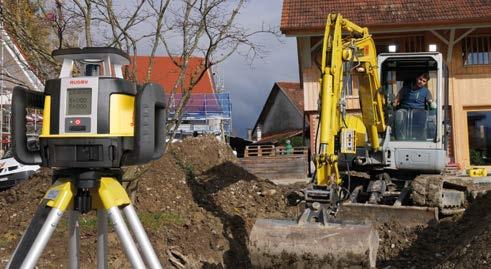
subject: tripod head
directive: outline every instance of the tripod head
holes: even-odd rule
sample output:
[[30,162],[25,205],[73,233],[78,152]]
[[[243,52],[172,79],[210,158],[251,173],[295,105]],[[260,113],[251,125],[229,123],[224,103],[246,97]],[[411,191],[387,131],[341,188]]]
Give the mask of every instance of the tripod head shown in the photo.
[[[127,165],[142,164],[161,157],[165,148],[165,123],[166,119],[164,95],[164,91],[159,85],[151,83],[139,86],[123,78],[122,67],[130,63],[129,55],[119,49],[106,47],[102,48],[89,47],[85,48],[62,49],[53,51],[52,56],[63,64],[58,78],[47,80],[44,92],[35,92],[19,86],[13,89],[11,126],[13,141],[13,154],[16,160],[24,164],[37,164],[48,167],[59,168],[84,168],[90,170],[112,169]],[[26,125],[26,108],[43,109],[43,118],[42,131],[39,138],[40,150],[30,151],[27,146]],[[76,76],[75,63],[79,63],[83,72],[81,76]]]

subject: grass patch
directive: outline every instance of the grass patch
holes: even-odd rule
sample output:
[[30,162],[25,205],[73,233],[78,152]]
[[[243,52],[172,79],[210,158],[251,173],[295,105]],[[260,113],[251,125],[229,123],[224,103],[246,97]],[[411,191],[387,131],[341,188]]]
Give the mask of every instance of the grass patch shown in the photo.
[[191,178],[194,178],[196,173],[195,174],[195,170],[194,167],[190,164],[189,164],[185,166],[186,175]]
[[80,229],[83,231],[96,231],[97,229],[97,218],[94,216],[84,216],[84,215],[80,217],[79,221]]
[[12,232],[8,232],[0,236],[0,248],[4,248],[10,245],[14,242],[18,240],[18,238],[16,234]]
[[146,212],[140,214],[139,217],[143,225],[152,229],[158,229],[170,224],[182,225],[186,222],[178,215],[173,213],[163,212]]
[[[80,215],[79,218],[79,226],[81,231],[86,231],[93,232],[97,231],[97,220],[96,216],[92,215]],[[66,216],[60,220],[60,221],[57,226],[56,230],[63,231],[67,231],[69,226],[69,214],[66,214]]]

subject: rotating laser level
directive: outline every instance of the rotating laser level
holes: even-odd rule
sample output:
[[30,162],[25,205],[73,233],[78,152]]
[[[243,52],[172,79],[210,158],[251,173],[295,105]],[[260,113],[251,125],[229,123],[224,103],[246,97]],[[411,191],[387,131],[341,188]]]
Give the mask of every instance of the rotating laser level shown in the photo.
[[[127,194],[121,185],[122,173],[121,166],[142,164],[161,157],[165,148],[165,113],[164,92],[160,85],[149,83],[141,87],[123,78],[122,67],[130,63],[129,56],[121,50],[114,48],[98,48],[90,47],[81,49],[62,49],[54,51],[52,55],[56,59],[63,62],[59,78],[48,80],[44,92],[36,92],[20,87],[14,87],[12,101],[12,119],[13,153],[18,162],[25,164],[37,164],[53,168],[53,184],[44,197],[32,221],[13,254],[6,268],[33,268],[65,211],[69,211],[69,268],[79,268],[79,237],[78,222],[79,214],[97,209],[97,260],[98,268],[107,268],[107,217],[109,216],[120,239],[124,250],[134,268],[161,268],[160,261],[155,253]],[[43,109],[43,125],[39,139],[40,149],[31,152],[27,146],[26,125],[26,108]],[[140,251],[133,239],[121,213],[121,208],[137,240]],[[76,65],[81,70],[82,76],[74,76]]]

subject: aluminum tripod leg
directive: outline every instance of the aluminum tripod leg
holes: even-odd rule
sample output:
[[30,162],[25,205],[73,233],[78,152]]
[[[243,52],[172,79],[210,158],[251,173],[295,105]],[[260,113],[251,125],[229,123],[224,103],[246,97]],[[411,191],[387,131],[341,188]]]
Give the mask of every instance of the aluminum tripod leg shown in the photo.
[[70,212],[69,219],[69,269],[76,269],[80,268],[80,232],[79,219],[80,213],[77,211],[73,210]]
[[124,211],[135,235],[139,243],[149,268],[156,269],[162,268],[158,259],[153,249],[139,220],[128,196],[126,192],[119,182],[115,178],[105,177],[101,179],[101,180],[98,192],[103,207],[107,209],[109,218],[110,218],[119,237],[122,244],[123,248],[133,267],[134,268],[144,268],[144,264],[136,245],[124,220],[119,207],[124,208]]
[[12,256],[6,268],[11,269],[15,269],[19,268],[26,269],[34,268],[45,247],[53,233],[63,214],[63,213],[73,199],[73,195],[71,182],[64,180],[59,180],[52,186],[46,194],[28,228],[22,237]]
[[142,268],[142,269],[146,268],[137,248],[137,247],[131,236],[130,231],[129,231],[118,207],[113,207],[108,210],[108,215],[112,222],[120,240],[123,247],[123,249],[133,268],[138,269]]
[[134,234],[140,246],[146,261],[150,268],[155,269],[162,269],[160,262],[151,244],[143,227],[133,206],[131,204],[126,206],[123,210]]
[[107,257],[108,252],[107,245],[108,241],[107,236],[107,215],[104,209],[97,209],[97,269],[104,269],[108,268],[108,262]]

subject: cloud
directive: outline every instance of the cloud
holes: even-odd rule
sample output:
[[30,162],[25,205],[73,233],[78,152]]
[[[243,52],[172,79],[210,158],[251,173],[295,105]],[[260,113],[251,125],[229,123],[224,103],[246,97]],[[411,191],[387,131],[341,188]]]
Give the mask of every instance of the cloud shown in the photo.
[[[220,73],[224,80],[225,91],[231,92],[233,121],[232,124],[235,134],[245,137],[247,128],[252,128],[254,125],[274,83],[277,81],[287,81],[298,82],[298,67],[296,43],[294,38],[281,38],[282,43],[275,37],[271,35],[263,35],[256,37],[255,41],[260,42],[268,52],[262,59],[257,58],[251,63],[247,62],[241,55],[233,55],[222,64],[218,68],[217,72]],[[270,1],[265,1],[253,0],[247,4],[238,17],[237,22],[241,25],[251,30],[260,29],[262,25],[279,27],[280,22],[282,1],[278,0]]]

